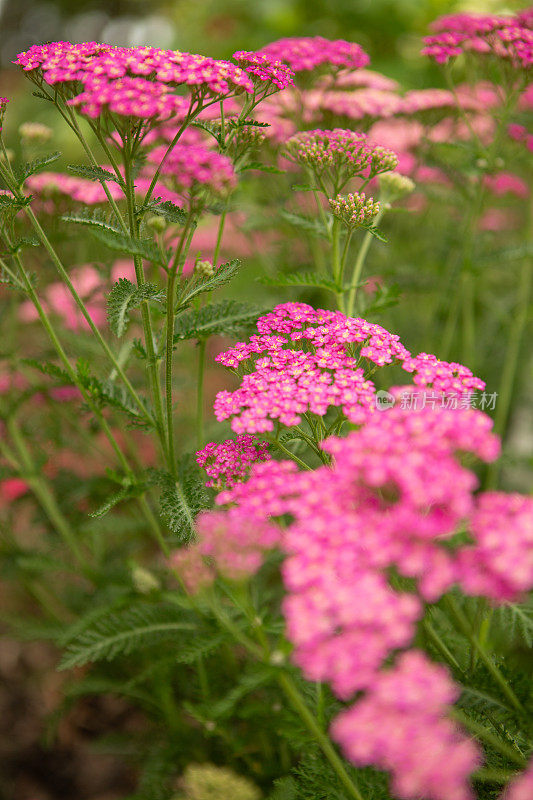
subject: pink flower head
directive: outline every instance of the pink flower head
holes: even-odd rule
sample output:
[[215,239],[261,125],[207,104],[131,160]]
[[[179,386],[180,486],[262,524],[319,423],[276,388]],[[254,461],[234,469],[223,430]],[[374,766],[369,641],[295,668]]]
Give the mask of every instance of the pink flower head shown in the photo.
[[351,228],[359,226],[367,227],[371,226],[374,219],[380,212],[380,203],[371,197],[367,198],[364,192],[360,193],[354,192],[345,196],[339,195],[328,201],[333,214],[344,222],[344,224]]
[[343,185],[354,176],[371,177],[383,171],[394,169],[397,163],[397,158],[394,153],[386,148],[369,143],[365,134],[342,129],[316,130],[300,132],[290,138],[286,145],[287,156],[298,163],[310,167],[319,175],[326,175],[331,178],[336,186]]
[[440,17],[432,26],[437,33],[424,39],[425,46],[422,52],[433,58],[439,63],[444,63],[449,59],[467,52],[504,59],[516,68],[528,69],[533,62],[533,32],[529,26],[527,16],[478,15],[465,13]]
[[369,62],[369,57],[358,44],[340,40],[329,40],[317,35],[317,37],[286,38],[275,41],[262,48],[259,52],[268,57],[285,63],[295,72],[309,71],[323,65],[353,69],[357,69],[367,66]]
[[[397,338],[379,326],[360,319],[347,318],[342,313],[315,309],[303,303],[286,303],[275,308],[273,312],[260,318],[257,323],[258,335],[252,336],[248,343],[240,343],[215,358],[229,368],[238,368],[242,362],[249,362],[250,373],[244,375],[240,388],[233,392],[223,391],[218,393],[215,403],[215,414],[219,420],[232,418],[232,429],[238,433],[258,433],[274,429],[274,419],[287,426],[297,425],[307,410],[322,416],[331,405],[340,407],[351,421],[360,423],[375,410],[375,386],[365,375],[356,358],[348,354],[347,346],[360,347],[360,356],[375,364],[381,365],[408,358],[409,354]],[[292,348],[301,346],[306,343],[306,350]]]
[[0,482],[0,498],[4,503],[9,504],[26,494],[27,494],[30,489],[26,481],[19,478],[8,478]]
[[253,93],[253,83],[248,74],[235,64],[199,55],[149,47],[122,48],[93,42],[78,44],[56,42],[48,44],[32,46],[28,51],[19,54],[15,62],[35,78],[66,92],[70,96],[69,103],[79,108],[82,114],[96,118],[106,109],[115,114],[145,120],[162,120],[183,112],[183,99],[175,90],[185,87],[197,100],[201,97],[220,98],[244,91]]
[[249,516],[236,508],[226,512],[207,512],[200,514],[197,520],[197,541],[188,547],[177,551],[171,558],[171,565],[182,579],[188,591],[194,594],[213,581],[217,571],[224,577],[230,580],[240,581],[246,579],[257,572],[263,563],[264,553],[278,545],[281,531],[278,526],[270,522]]
[[269,94],[273,91],[285,89],[289,86],[294,85],[294,74],[291,69],[284,64],[282,60],[272,60],[266,55],[260,52],[242,51],[238,51],[233,54],[233,58],[241,68],[243,68],[248,75],[252,76],[252,80],[261,88],[264,83],[266,93]]
[[[161,171],[163,175],[172,178],[179,193],[187,192],[194,195],[200,188],[205,187],[215,194],[225,195],[235,188],[237,180],[231,159],[227,156],[216,152],[200,144],[185,144],[177,143],[166,158]],[[149,155],[149,161],[159,165],[168,147],[162,145],[153,149]]]
[[355,91],[327,91],[320,98],[320,107],[324,110],[339,116],[354,120],[370,119],[370,121],[391,117],[400,111],[402,99],[395,91],[368,87]]
[[332,736],[340,744],[347,757],[358,766],[370,765],[392,773],[392,793],[403,800],[473,800],[474,796],[467,777],[481,764],[481,749],[447,715],[448,709],[460,693],[444,667],[431,663],[423,652],[414,650],[400,656],[393,667],[376,675],[372,684],[363,698],[348,710],[340,714],[333,723]]
[[233,487],[236,483],[241,482],[248,476],[251,466],[255,463],[269,459],[268,444],[251,435],[242,435],[234,439],[229,439],[219,444],[211,442],[202,450],[198,451],[196,460],[198,464],[204,468],[211,480],[207,482],[206,486],[215,488],[219,490]]

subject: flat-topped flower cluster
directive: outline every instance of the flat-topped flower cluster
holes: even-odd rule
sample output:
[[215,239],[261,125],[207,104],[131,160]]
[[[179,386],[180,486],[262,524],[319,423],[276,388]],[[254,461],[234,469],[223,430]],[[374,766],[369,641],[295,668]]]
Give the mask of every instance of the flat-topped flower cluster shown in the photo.
[[433,58],[439,63],[443,63],[466,52],[472,52],[482,55],[490,55],[504,59],[516,68],[528,69],[533,63],[533,35],[531,15],[526,12],[515,16],[495,15],[480,15],[465,13],[450,15],[439,18],[432,26],[436,33],[425,38],[425,46],[423,53]]
[[238,433],[254,433],[274,430],[275,421],[287,426],[298,425],[307,411],[323,416],[331,405],[340,408],[351,422],[360,424],[375,412],[375,387],[367,373],[376,366],[398,363],[407,371],[413,373],[415,384],[437,389],[441,392],[466,392],[484,388],[484,383],[462,365],[440,361],[436,357],[423,354],[413,358],[396,335],[373,323],[357,318],[350,318],[338,311],[316,310],[304,303],[284,303],[257,321],[258,334],[218,355],[215,360],[227,367],[244,371],[240,387],[232,392],[225,390],[218,393],[215,403],[215,414],[219,420],[230,419],[233,430]]
[[[183,112],[183,97],[175,92],[180,88],[196,93],[197,98],[219,98],[244,92],[252,94],[256,83],[272,82],[276,88],[283,88],[293,82],[291,73],[283,63],[273,63],[265,57],[239,53],[239,59],[245,66],[250,64],[251,72],[233,63],[195,54],[149,47],[122,48],[94,42],[75,44],[67,42],[56,42],[48,44],[32,46],[28,51],[19,54],[15,62],[35,80],[64,90],[69,98],[67,102],[78,107],[83,114],[96,119],[106,109],[115,114],[143,119],[168,118]],[[257,70],[261,63],[261,75]]]

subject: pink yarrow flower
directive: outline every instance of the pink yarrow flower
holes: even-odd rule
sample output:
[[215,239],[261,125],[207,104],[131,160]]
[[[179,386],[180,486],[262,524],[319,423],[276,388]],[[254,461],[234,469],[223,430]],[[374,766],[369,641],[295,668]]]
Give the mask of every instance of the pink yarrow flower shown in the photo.
[[286,38],[275,41],[262,48],[259,53],[288,65],[295,73],[312,70],[322,65],[355,69],[366,67],[369,62],[369,57],[358,44],[348,42],[344,40],[329,40],[318,36],[316,37]]

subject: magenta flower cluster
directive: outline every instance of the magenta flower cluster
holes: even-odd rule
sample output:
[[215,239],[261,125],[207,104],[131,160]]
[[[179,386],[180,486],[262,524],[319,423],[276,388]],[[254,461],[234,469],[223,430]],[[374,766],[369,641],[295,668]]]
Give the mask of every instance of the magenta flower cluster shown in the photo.
[[[311,472],[299,472],[294,462],[270,462],[254,465],[250,479],[218,494],[218,505],[231,504],[230,514],[263,522],[287,515],[292,520],[282,534],[281,546],[287,557],[281,570],[287,592],[283,605],[288,637],[294,646],[293,658],[308,680],[328,682],[343,701],[362,690],[366,695],[333,723],[333,734],[354,763],[390,770],[396,795],[407,800],[424,797],[434,800],[466,800],[472,797],[466,778],[479,765],[479,751],[446,716],[458,693],[442,667],[434,666],[417,651],[398,656],[394,668],[383,671],[383,663],[393,652],[410,647],[425,602],[435,602],[454,584],[470,595],[484,594],[497,604],[517,599],[533,587],[533,497],[492,493],[476,495],[477,477],[461,463],[460,454],[471,453],[487,462],[498,457],[499,441],[491,432],[492,420],[475,409],[452,410],[440,407],[415,411],[394,406],[343,439],[331,438],[323,446],[333,457],[333,466],[322,466]],[[389,584],[390,570],[415,581],[416,592],[397,592]]]
[[329,40],[320,36],[314,37],[304,37],[286,38],[275,41],[262,48],[259,52],[271,59],[285,63],[296,73],[313,70],[322,65],[355,69],[367,66],[369,62],[369,57],[358,44],[341,40]]
[[278,90],[282,90],[294,84],[294,73],[282,60],[274,61],[269,57],[263,53],[250,51],[237,51],[232,56],[239,66],[243,68],[259,84],[270,84]]
[[[220,195],[227,195],[236,187],[237,179],[231,159],[227,156],[208,148],[201,144],[185,144],[177,143],[165,158],[161,170],[161,174],[172,179],[173,184],[179,193],[187,192],[193,194],[201,187],[205,187],[215,194]],[[148,161],[158,166],[162,161],[168,148],[161,144],[151,150],[148,157]]]
[[15,62],[26,71],[34,73],[34,79],[64,90],[70,95],[69,103],[79,107],[81,112],[91,117],[98,117],[106,107],[115,114],[143,119],[168,118],[182,111],[183,98],[176,93],[177,87],[184,87],[203,96],[216,97],[233,94],[243,91],[252,93],[254,89],[253,81],[246,71],[230,62],[193,54],[147,47],[120,48],[93,42],[74,44],[67,42],[56,42],[48,44],[32,46],[28,51],[19,54]]
[[430,661],[424,653],[414,650],[400,656],[392,668],[383,671],[376,676],[368,692],[357,704],[337,717],[332,726],[332,735],[341,745],[348,758],[356,764],[374,766],[392,773],[392,790],[395,796],[409,800],[473,800],[473,794],[468,784],[468,777],[481,763],[481,751],[478,745],[464,734],[448,715],[449,708],[460,694],[445,668]]
[[175,551],[170,558],[170,564],[180,578],[188,592],[194,594],[212,583],[218,573],[228,580],[241,581],[258,571],[263,562],[265,553],[279,544],[281,532],[280,527],[268,521],[250,517],[238,509],[233,509],[228,512],[209,512],[201,514],[197,519],[198,541],[188,547]]
[[229,439],[219,444],[212,442],[196,453],[196,462],[204,468],[210,479],[205,485],[219,490],[233,487],[236,483],[241,482],[248,476],[251,466],[255,463],[269,459],[268,443],[260,440],[252,435],[242,435],[234,439]]
[[[257,325],[258,334],[217,356],[216,360],[228,368],[245,370],[240,387],[232,392],[225,390],[218,393],[215,402],[215,415],[219,421],[231,418],[232,429],[237,433],[273,431],[275,421],[287,426],[298,425],[307,411],[323,416],[331,405],[340,408],[350,421],[360,424],[375,412],[375,385],[365,374],[365,366],[379,366],[399,362],[414,374],[414,382],[437,389],[441,392],[468,391],[484,388],[484,384],[465,367],[440,361],[424,354],[414,359],[395,335],[376,324],[357,318],[349,318],[338,311],[316,310],[304,303],[285,303],[259,319]],[[358,356],[352,353],[358,347]]]
[[516,16],[484,15],[463,13],[441,17],[432,26],[437,33],[424,39],[425,46],[422,52],[441,64],[465,52],[471,52],[482,55],[492,55],[506,60],[515,67],[526,69],[533,65],[533,35],[531,14],[521,14]]

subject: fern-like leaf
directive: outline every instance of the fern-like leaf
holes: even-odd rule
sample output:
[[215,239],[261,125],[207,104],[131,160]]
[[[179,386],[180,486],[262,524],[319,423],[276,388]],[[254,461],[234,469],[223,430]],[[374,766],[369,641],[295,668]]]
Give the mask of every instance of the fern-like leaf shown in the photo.
[[69,644],[59,666],[63,670],[102,660],[110,661],[122,655],[127,655],[133,652],[159,643],[165,640],[175,640],[179,632],[195,630],[195,624],[185,617],[183,611],[173,606],[147,606],[131,609],[98,621],[94,626],[87,629]]
[[192,299],[200,294],[210,292],[229,282],[236,274],[240,265],[239,260],[233,260],[220,266],[213,275],[205,278],[197,273],[194,274],[186,281],[179,300],[179,308],[186,308]]
[[120,278],[114,285],[107,298],[107,310],[108,322],[112,332],[118,337],[122,336],[125,332],[129,321],[129,311],[134,308],[139,306],[144,300],[161,300],[162,294],[158,287],[150,283],[146,283],[140,286],[137,286],[129,280],[125,278]]
[[161,491],[160,500],[160,508],[162,515],[167,519],[170,530],[177,534],[180,542],[189,542],[194,536],[194,520],[198,513],[208,506],[208,497],[200,470],[191,457],[185,457],[180,461],[178,471],[178,480],[176,481],[171,474],[163,470],[149,469],[148,474],[148,479],[151,484],[159,487]]
[[26,163],[20,168],[16,170],[15,174],[19,187],[23,185],[27,178],[51,164],[58,160],[62,154],[58,151],[57,151],[46,156],[38,158]]
[[327,232],[323,224],[319,220],[311,218],[282,209],[279,212],[282,218],[291,225],[300,229],[312,235],[320,237],[327,238]]
[[206,339],[211,336],[223,334],[228,335],[235,335],[246,329],[257,320],[258,316],[266,312],[256,306],[231,300],[226,300],[219,303],[208,305],[201,308],[184,313],[176,319],[174,331],[174,342],[190,338]]
[[117,176],[113,173],[99,166],[77,165],[68,165],[67,168],[70,172],[82,178],[94,181],[103,181],[110,182],[108,181],[119,183]]
[[111,249],[121,253],[133,256],[138,256],[152,263],[162,266],[166,266],[165,261],[158,247],[151,240],[138,240],[123,233],[108,227],[94,227],[90,229],[94,237]]
[[335,281],[317,273],[310,271],[300,272],[285,275],[281,274],[273,276],[263,276],[259,278],[259,282],[264,285],[277,286],[304,286],[331,291],[338,294],[341,290]]

